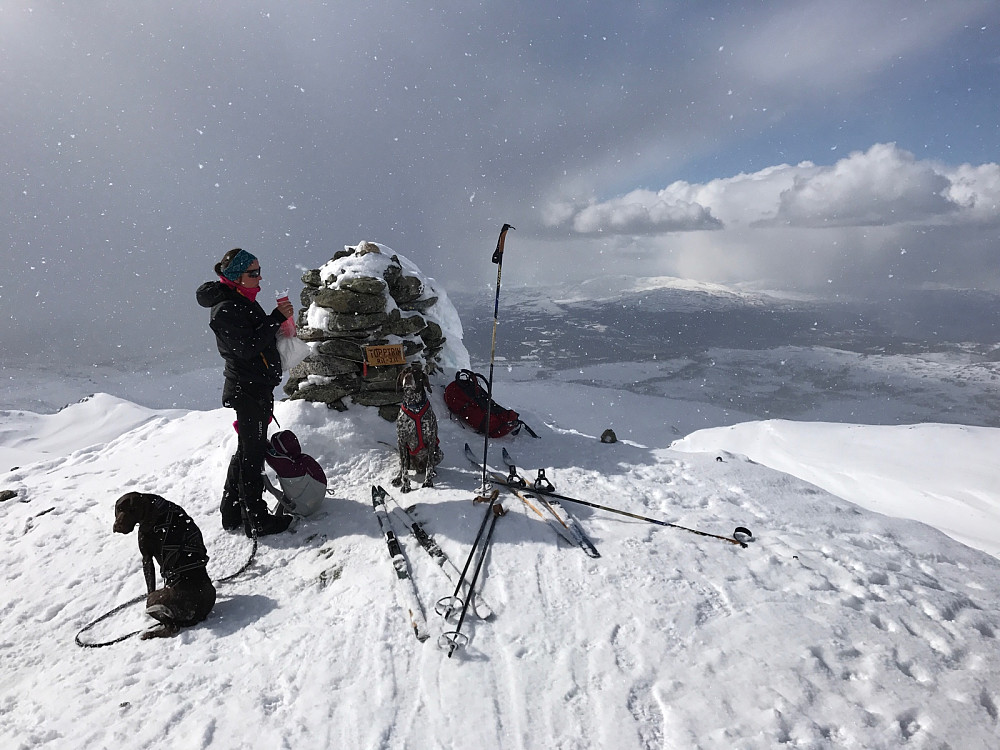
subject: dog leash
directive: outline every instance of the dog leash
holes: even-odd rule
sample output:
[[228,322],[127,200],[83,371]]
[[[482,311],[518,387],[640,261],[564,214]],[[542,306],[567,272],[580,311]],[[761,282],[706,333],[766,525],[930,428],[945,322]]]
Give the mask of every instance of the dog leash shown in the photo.
[[[85,648],[101,648],[119,643],[142,633],[145,629],[138,630],[118,637],[110,641],[89,643],[81,640],[81,636],[98,624],[128,607],[145,599],[148,595],[142,594],[113,608],[82,628],[75,636],[75,643],[79,646]],[[253,545],[249,558],[236,572],[215,581],[216,585],[230,582],[248,569],[252,563],[258,550],[258,539],[255,532],[252,537]]]
[[89,643],[81,640],[81,635],[96,625],[120,611],[146,598],[147,594],[143,594],[124,603],[119,605],[101,616],[80,630],[75,637],[75,641],[78,646],[86,648],[98,648],[112,645],[120,642],[139,634],[144,631],[139,630],[129,633],[107,642]]

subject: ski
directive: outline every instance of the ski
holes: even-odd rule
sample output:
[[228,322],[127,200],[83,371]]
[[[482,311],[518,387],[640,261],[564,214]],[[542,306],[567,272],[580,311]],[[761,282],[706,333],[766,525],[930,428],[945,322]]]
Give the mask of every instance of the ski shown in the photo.
[[[436,541],[422,526],[396,499],[381,487],[378,488],[382,493],[393,501],[396,507],[390,511],[390,515],[397,514],[416,539],[420,546],[431,558],[437,566],[453,585],[457,585],[461,576],[461,571],[440,547]],[[463,582],[461,594],[464,597],[472,597],[471,607],[474,613],[479,619],[487,620],[493,617],[494,612],[480,594],[471,592],[467,582]]]
[[390,522],[385,502],[387,494],[381,487],[372,485],[372,500],[373,508],[381,530],[385,539],[401,591],[404,597],[411,628],[419,641],[424,642],[430,635],[425,618],[420,607],[414,582],[409,573],[407,562]]
[[[555,498],[538,494],[539,500],[560,523],[565,526],[574,539],[576,544],[582,548],[589,557],[599,558],[600,554],[593,542],[588,536],[577,519]],[[544,477],[544,471],[539,471],[539,479],[534,486],[528,484],[526,479],[517,473],[516,466],[505,446],[502,451],[503,460],[509,471],[508,482],[512,482],[516,478],[518,484],[523,484],[531,489],[536,487],[540,490],[548,488],[554,489],[551,484]],[[543,487],[536,486],[544,482]]]
[[[575,546],[579,543],[566,526],[559,521],[554,515],[543,513],[531,500],[533,494],[522,490],[522,488],[512,484],[501,474],[487,465],[486,470],[489,476],[497,483],[518,497],[526,506],[543,520],[562,538]],[[465,456],[479,471],[483,472],[483,464],[472,450],[468,443],[465,443]],[[538,499],[537,494],[533,498]]]

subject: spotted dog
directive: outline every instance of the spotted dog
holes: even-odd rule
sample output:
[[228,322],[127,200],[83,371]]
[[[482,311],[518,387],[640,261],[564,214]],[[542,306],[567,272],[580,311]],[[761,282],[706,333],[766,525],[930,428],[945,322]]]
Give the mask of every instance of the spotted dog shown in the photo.
[[392,485],[401,487],[402,492],[410,492],[409,470],[424,474],[423,487],[433,487],[434,467],[442,461],[443,454],[439,446],[437,421],[428,397],[430,387],[428,379],[420,366],[416,364],[403,370],[397,380],[397,388],[402,390],[404,396],[396,422],[400,467],[398,475],[392,480]]

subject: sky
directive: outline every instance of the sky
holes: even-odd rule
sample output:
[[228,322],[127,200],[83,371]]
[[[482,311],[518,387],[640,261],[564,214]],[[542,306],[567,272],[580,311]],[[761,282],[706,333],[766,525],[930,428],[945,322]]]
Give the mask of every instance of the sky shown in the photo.
[[192,292],[228,248],[242,246],[260,257],[266,288],[297,287],[302,270],[319,267],[343,246],[370,239],[398,249],[447,287],[491,294],[495,272],[489,260],[501,224],[512,223],[504,269],[505,283],[527,285],[617,273],[676,276],[723,283],[890,298],[909,288],[932,285],[1000,289],[995,249],[1000,186],[996,36],[1000,7],[988,0],[795,2],[287,3],[188,2],[76,3],[13,1],[0,5],[0,126],[6,273],[0,283],[3,348],[11,357],[45,351],[103,363],[127,352],[162,361],[185,349],[209,350],[212,344]]

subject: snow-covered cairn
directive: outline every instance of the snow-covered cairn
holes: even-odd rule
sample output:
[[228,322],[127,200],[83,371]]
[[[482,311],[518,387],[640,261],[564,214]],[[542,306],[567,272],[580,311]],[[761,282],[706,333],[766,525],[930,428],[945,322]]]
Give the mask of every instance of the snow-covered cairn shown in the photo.
[[[364,240],[356,246],[347,246],[319,269],[307,271],[302,278],[301,309],[297,321],[299,338],[311,344],[313,354],[291,370],[283,391],[291,398],[322,402],[341,411],[346,408],[344,398],[356,404],[377,407],[384,419],[395,420],[403,394],[396,389],[397,377],[403,366],[364,367],[366,346],[401,344],[408,364],[420,361],[427,373],[433,373],[458,361],[469,360],[461,340],[461,325],[456,311],[445,295],[409,261],[386,248]],[[446,351],[446,331],[458,333],[457,349]]]

